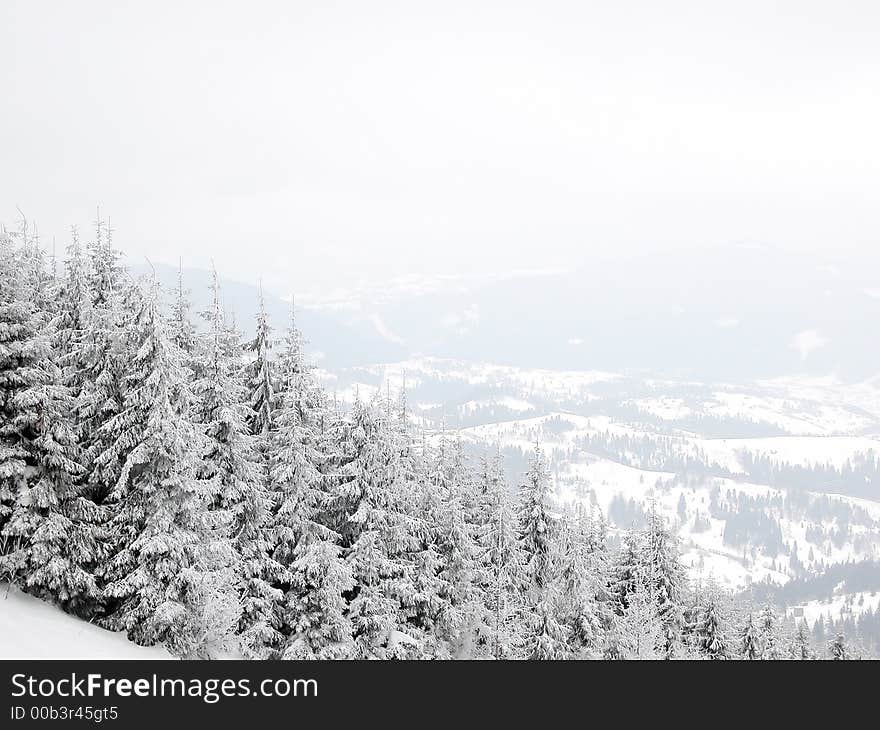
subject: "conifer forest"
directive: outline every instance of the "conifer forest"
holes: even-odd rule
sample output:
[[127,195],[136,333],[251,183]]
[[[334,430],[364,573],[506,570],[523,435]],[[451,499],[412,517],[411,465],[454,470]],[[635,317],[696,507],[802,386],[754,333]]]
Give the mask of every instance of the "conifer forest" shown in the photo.
[[341,405],[312,372],[293,306],[285,329],[274,332],[261,299],[253,301],[253,338],[244,338],[215,275],[203,310],[195,311],[184,275],[173,290],[161,288],[155,276],[134,276],[123,264],[108,223],[100,221],[86,234],[73,229],[63,251],[50,254],[26,224],[0,235],[0,580],[85,621],[123,634],[138,646],[162,646],[180,658],[321,659],[696,659],[791,660],[859,658],[843,633],[816,640],[806,623],[787,616],[769,599],[764,603],[687,576],[676,535],[658,509],[613,537],[601,508],[561,508],[554,502],[548,455],[537,440],[516,480],[507,477],[500,449],[466,450],[456,429],[424,429],[411,416],[405,390],[378,392]]

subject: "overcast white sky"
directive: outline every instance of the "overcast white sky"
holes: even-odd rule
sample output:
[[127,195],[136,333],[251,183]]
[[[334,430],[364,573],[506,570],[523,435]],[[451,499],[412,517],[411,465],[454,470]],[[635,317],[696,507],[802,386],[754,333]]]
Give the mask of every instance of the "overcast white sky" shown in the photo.
[[262,274],[270,285],[284,291],[326,282],[332,267],[342,281],[412,271],[468,272],[585,262],[600,249],[624,254],[672,246],[717,246],[749,240],[816,252],[877,247],[880,237],[880,6],[875,2],[538,2],[389,2],[63,2],[1,0],[0,10],[0,220],[14,224],[16,204],[39,223],[41,234],[64,239],[69,223],[90,224],[96,202],[111,215],[119,244],[129,255],[202,266],[213,255],[222,274],[250,281]]

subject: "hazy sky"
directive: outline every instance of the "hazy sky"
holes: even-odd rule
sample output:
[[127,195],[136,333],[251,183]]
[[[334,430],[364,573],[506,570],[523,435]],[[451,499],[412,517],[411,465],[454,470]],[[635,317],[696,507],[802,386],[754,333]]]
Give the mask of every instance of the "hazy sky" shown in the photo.
[[365,2],[53,2],[1,0],[0,16],[0,220],[12,225],[19,204],[45,236],[65,240],[69,223],[90,224],[97,202],[111,216],[119,245],[132,257],[204,265],[212,255],[223,274],[251,281],[261,274],[278,290],[406,272],[465,272],[580,263],[602,251],[624,256],[664,247],[717,246],[749,240],[813,252],[875,249],[880,241],[880,9],[876,2],[537,2]]

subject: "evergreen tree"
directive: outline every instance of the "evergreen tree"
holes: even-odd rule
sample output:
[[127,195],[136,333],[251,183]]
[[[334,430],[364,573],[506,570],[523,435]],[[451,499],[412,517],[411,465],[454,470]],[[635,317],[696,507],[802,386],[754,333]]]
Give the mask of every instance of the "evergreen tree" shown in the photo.
[[92,315],[92,303],[88,275],[88,262],[85,257],[76,228],[72,228],[72,241],[67,248],[67,253],[63,275],[58,283],[57,310],[53,326],[55,337],[55,350],[59,364],[63,371],[64,381],[74,399],[79,398],[88,365],[82,358]]
[[345,656],[352,629],[346,610],[345,596],[354,586],[350,565],[343,558],[339,534],[324,523],[331,499],[325,475],[321,471],[325,464],[315,420],[322,406],[306,370],[301,350],[301,338],[292,315],[286,338],[287,346],[281,362],[282,381],[275,412],[277,430],[273,435],[271,465],[271,484],[278,503],[273,526],[274,557],[284,570],[283,624],[288,637],[284,653],[286,658],[332,658]]
[[62,384],[59,369],[48,359],[42,363],[46,382],[21,394],[18,401],[29,405],[19,413],[15,426],[30,437],[27,443],[29,469],[25,488],[19,493],[11,516],[3,531],[4,536],[11,539],[14,549],[0,561],[8,573],[19,576],[32,592],[57,600],[67,609],[78,612],[94,607],[100,596],[91,570],[101,553],[92,528],[97,520],[94,504],[81,496],[76,480],[83,469],[77,461],[76,439],[69,422],[71,400]]
[[798,623],[792,646],[792,655],[794,659],[803,660],[809,660],[813,658],[813,651],[812,653],[809,631],[805,619]]
[[654,593],[658,602],[658,612],[663,625],[664,641],[663,648],[665,656],[670,657],[674,652],[674,647],[679,638],[681,623],[681,599],[684,580],[684,570],[680,562],[676,537],[667,527],[653,503],[648,515],[648,524],[641,548],[642,562],[647,572],[647,579],[651,581]]
[[763,658],[762,644],[758,628],[755,623],[753,615],[750,611],[747,620],[740,634],[740,653],[744,659],[755,660]]
[[17,250],[10,236],[1,237],[0,290],[0,484],[0,536],[5,554],[0,559],[0,573],[22,582],[30,591],[56,600],[69,610],[82,611],[96,602],[97,591],[94,578],[90,571],[100,551],[89,528],[95,517],[91,504],[80,496],[77,480],[82,470],[78,460],[77,442],[71,424],[71,399],[53,350],[53,315],[48,309],[51,297],[44,259],[35,240],[28,240],[26,227],[22,233],[23,247]]
[[558,578],[558,605],[562,619],[567,626],[571,643],[579,655],[590,657],[600,647],[603,622],[608,621],[598,603],[599,596],[604,594],[604,584],[607,577],[604,550],[599,550],[595,540],[592,515],[581,508],[574,517],[566,517],[559,534],[561,563]]
[[521,552],[515,511],[503,476],[500,457],[484,461],[481,491],[481,516],[478,534],[478,548],[480,552],[480,586],[485,597],[486,619],[480,634],[490,656],[499,659],[511,658],[515,647],[521,643],[519,637],[521,626],[517,620],[523,599],[521,591],[524,557]]
[[627,605],[620,615],[614,618],[611,633],[611,642],[605,654],[611,658],[634,659],[655,659],[663,656],[657,649],[663,645],[664,631],[661,617],[658,608],[658,602],[653,582],[640,571],[635,576],[634,589],[627,595]]
[[461,625],[462,617],[458,607],[451,600],[447,557],[444,553],[444,524],[450,515],[445,515],[443,502],[451,487],[451,463],[449,457],[449,446],[444,434],[436,451],[432,452],[424,439],[421,453],[415,454],[413,441],[403,417],[403,410],[396,410],[394,401],[389,397],[387,403],[389,437],[399,465],[394,491],[400,498],[400,507],[405,516],[406,529],[412,537],[412,543],[405,548],[405,571],[394,585],[395,595],[402,606],[408,632],[418,636],[425,651],[432,656],[446,659],[450,654],[450,639]]
[[[16,243],[16,236],[4,230],[0,234],[0,534],[5,533],[5,528],[20,494],[27,484],[28,459],[28,434],[22,433],[19,423],[36,420],[33,400],[27,393],[45,383],[45,373],[40,365],[50,349],[48,339],[39,335],[41,321],[33,303],[27,298],[20,271],[21,253]],[[17,539],[4,534],[1,552],[7,552],[16,548]]]
[[543,452],[537,443],[524,484],[520,488],[520,500],[517,512],[517,535],[519,550],[524,558],[521,574],[524,590],[537,601],[541,600],[543,589],[550,584],[553,577],[553,519],[551,515],[550,494],[550,479]]
[[623,546],[614,564],[609,587],[609,591],[615,601],[617,613],[621,613],[629,606],[629,595],[637,589],[637,583],[642,573],[642,563],[640,537],[636,530],[628,530],[623,537]]
[[406,553],[412,545],[413,536],[407,529],[406,516],[400,512],[399,495],[395,491],[399,482],[397,455],[388,439],[388,433],[377,412],[359,401],[354,406],[350,423],[344,427],[341,444],[341,463],[336,471],[335,500],[342,509],[343,514],[340,532],[345,558],[351,569],[355,585],[348,604],[348,614],[354,633],[353,658],[381,658],[387,655],[387,644],[392,632],[399,629],[402,609],[397,598],[400,593],[400,583],[407,580]]
[[843,634],[838,634],[829,644],[829,653],[832,660],[845,660],[849,659],[849,652],[845,637]]
[[98,434],[112,445],[97,458],[98,469],[105,469],[109,461],[120,461],[123,468],[110,496],[115,509],[110,525],[115,552],[107,568],[105,594],[111,602],[110,626],[125,629],[132,640],[145,646],[161,642],[182,657],[206,651],[212,644],[224,642],[239,620],[239,608],[231,596],[233,580],[228,567],[234,562],[230,544],[221,537],[225,523],[219,512],[208,509],[215,496],[210,484],[196,478],[203,444],[189,418],[189,395],[178,349],[166,337],[158,306],[158,291],[154,285],[142,300],[130,327],[125,397],[122,410],[102,424]]
[[759,618],[760,637],[761,649],[761,658],[765,660],[775,660],[780,658],[778,643],[778,628],[776,615],[772,607],[768,604],[761,611]]
[[473,641],[482,620],[482,610],[481,599],[477,592],[478,570],[478,527],[475,521],[474,485],[467,470],[460,436],[455,442],[448,471],[448,478],[440,497],[437,543],[442,562],[439,574],[441,589],[441,602],[446,608],[438,618],[438,629],[450,644],[453,656],[467,656],[473,649]]
[[[187,365],[192,367],[192,358],[195,353],[197,342],[196,329],[191,319],[190,313],[192,307],[189,296],[191,292],[185,287],[181,262],[178,267],[176,287],[174,291],[169,322],[169,338],[172,342],[183,354]],[[216,270],[212,270],[212,289],[218,287]]]
[[563,660],[569,658],[570,654],[567,632],[564,626],[556,620],[556,610],[551,601],[542,599],[529,614],[529,620],[524,637],[524,658],[531,660]]
[[195,419],[204,436],[205,449],[199,465],[199,477],[210,483],[214,496],[212,507],[231,517],[230,530],[239,561],[237,567],[242,607],[239,628],[242,648],[246,655],[257,658],[266,656],[281,643],[279,607],[283,593],[275,587],[283,571],[271,555],[274,544],[270,537],[273,498],[263,480],[254,437],[249,430],[248,419],[251,414],[240,367],[241,351],[236,332],[225,325],[218,276],[212,271],[211,306],[201,314],[206,324],[205,333],[199,337],[200,376],[193,385]]
[[271,330],[261,287],[259,301],[259,306],[256,323],[256,333],[254,339],[247,345],[247,349],[254,353],[254,358],[248,370],[249,380],[250,404],[252,412],[251,425],[252,433],[260,437],[267,451],[267,466],[268,464],[268,438],[273,427],[272,406],[275,399],[273,378],[271,370]]
[[700,656],[713,660],[722,660],[730,657],[735,648],[731,646],[728,638],[729,612],[723,605],[723,596],[714,584],[710,583],[705,589],[699,588],[693,604],[687,612],[686,630],[688,639]]
[[98,504],[103,504],[121,474],[123,463],[121,454],[115,459],[104,458],[113,447],[113,436],[103,425],[120,414],[123,409],[128,319],[139,305],[140,293],[134,286],[124,286],[124,273],[119,264],[120,253],[113,248],[109,227],[98,217],[95,240],[89,244],[88,288],[91,298],[88,308],[89,315],[85,330],[73,356],[73,361],[82,367],[83,373],[76,395],[75,414],[79,438],[83,451],[89,497]]

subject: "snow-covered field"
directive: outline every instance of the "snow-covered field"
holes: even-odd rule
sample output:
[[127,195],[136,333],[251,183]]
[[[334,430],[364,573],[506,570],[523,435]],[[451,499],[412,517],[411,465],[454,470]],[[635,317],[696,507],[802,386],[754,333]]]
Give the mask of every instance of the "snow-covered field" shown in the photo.
[[111,632],[64,613],[58,608],[26,594],[11,586],[0,584],[0,659],[174,659],[172,655],[160,647],[141,647],[129,641],[124,634]]
[[830,465],[840,468],[847,460],[851,460],[858,454],[865,454],[869,452],[880,453],[880,440],[859,436],[780,436],[776,437],[732,439],[690,439],[691,443],[701,449],[709,459],[736,472],[742,468],[738,456],[744,452],[762,456],[776,463],[786,463],[805,466],[818,465]]
[[[695,576],[711,575],[720,583],[736,589],[765,579],[784,584],[802,567],[815,572],[843,561],[880,558],[880,501],[839,495],[819,480],[807,499],[829,498],[846,504],[869,520],[846,526],[851,538],[843,542],[827,539],[841,526],[832,519],[792,519],[781,507],[786,495],[786,484],[758,484],[746,474],[745,455],[780,465],[842,468],[867,454],[880,452],[880,381],[846,385],[832,378],[783,378],[740,386],[644,379],[613,373],[555,373],[430,358],[417,359],[373,369],[383,384],[413,382],[422,387],[441,383],[445,398],[453,396],[445,411],[472,417],[459,433],[475,450],[501,448],[529,454],[537,441],[550,458],[559,503],[594,503],[608,518],[613,501],[631,501],[642,508],[655,501],[680,533],[685,561]],[[784,549],[773,556],[764,554],[760,546],[733,546],[725,537],[726,521],[708,515],[711,489],[754,499],[778,527]],[[701,463],[718,477],[697,471],[683,482],[667,471],[637,468],[652,451],[659,453],[658,464],[670,457],[680,464]],[[619,458],[589,446],[588,438],[597,444],[614,443],[623,450]],[[456,386],[467,397],[454,401]],[[418,398],[408,396],[418,409]]]
[[800,620],[805,618],[809,625],[813,625],[820,617],[838,619],[842,617],[851,617],[856,618],[869,611],[876,611],[880,603],[880,592],[858,592],[834,596],[826,600],[815,600],[796,606],[790,606],[785,613]]

